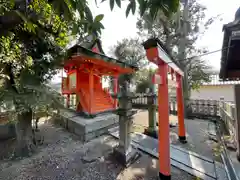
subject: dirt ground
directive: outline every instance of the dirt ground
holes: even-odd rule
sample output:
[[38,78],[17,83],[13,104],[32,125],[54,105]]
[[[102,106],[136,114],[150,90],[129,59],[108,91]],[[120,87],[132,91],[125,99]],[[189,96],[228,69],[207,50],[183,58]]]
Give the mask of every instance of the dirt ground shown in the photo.
[[[62,128],[56,127],[50,124],[43,124],[40,128],[45,138],[44,143],[35,154],[30,157],[19,160],[11,161],[10,160],[0,161],[0,179],[9,180],[72,180],[76,179],[87,180],[95,179],[100,180],[137,180],[146,179],[144,180],[156,179],[158,172],[158,161],[145,154],[142,154],[141,158],[129,167],[125,168],[116,162],[116,161],[112,154],[113,147],[117,145],[118,142],[113,138],[109,136],[103,136],[93,140],[83,145],[79,140],[78,137],[65,131]],[[176,168],[172,167],[172,179],[181,180],[186,180],[195,179],[190,175]]]
[[[186,136],[188,143],[186,144],[181,144],[178,140],[178,130],[177,126],[170,129],[170,131],[171,143],[174,144],[178,145],[184,148],[195,152],[207,157],[212,158],[213,158],[213,149],[216,148],[217,144],[213,141],[209,139],[208,132],[208,126],[210,122],[211,121],[198,119],[191,120],[193,119],[186,119],[185,122],[186,132]],[[135,115],[134,120],[134,131],[140,132],[144,132],[144,128],[148,127],[148,111],[146,110],[139,110],[137,114]],[[178,124],[178,121],[177,116],[171,115],[170,114],[169,119],[171,124]],[[157,119],[158,122],[158,113],[156,117]]]

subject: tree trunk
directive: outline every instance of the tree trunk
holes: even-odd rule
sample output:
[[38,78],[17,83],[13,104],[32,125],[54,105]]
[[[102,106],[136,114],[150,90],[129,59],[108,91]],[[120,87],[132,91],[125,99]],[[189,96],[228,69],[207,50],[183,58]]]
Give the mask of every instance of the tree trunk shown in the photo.
[[15,126],[16,127],[17,143],[17,147],[15,152],[15,156],[28,156],[34,151],[35,147],[34,143],[33,145],[33,140],[32,123],[32,110],[28,110],[30,111],[24,112],[18,115],[18,120]]
[[184,114],[185,118],[188,118],[191,112],[189,101],[190,99],[190,94],[188,80],[188,76],[187,69],[186,67],[184,71],[183,84],[183,88],[184,104]]

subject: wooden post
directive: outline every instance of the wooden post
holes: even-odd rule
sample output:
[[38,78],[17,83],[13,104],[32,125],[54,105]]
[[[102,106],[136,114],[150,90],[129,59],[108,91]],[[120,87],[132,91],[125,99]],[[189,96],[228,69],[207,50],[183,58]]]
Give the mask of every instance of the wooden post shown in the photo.
[[237,149],[237,158],[239,162],[240,160],[240,85],[238,84],[239,85],[235,85],[234,88],[235,103],[236,107],[236,121],[235,119],[236,124],[235,125],[236,129],[236,133]]
[[158,116],[159,116],[158,120],[158,124],[159,128],[158,136],[159,144],[158,142],[159,158],[159,178],[162,180],[166,180],[171,179],[171,175],[170,154],[170,147],[169,130],[170,132],[169,123],[169,105],[168,100],[169,102],[168,95],[168,82],[167,78],[168,66],[166,63],[162,62],[159,66],[159,73],[161,77],[162,81],[159,85],[158,92]]
[[92,109],[93,105],[93,101],[94,89],[93,90],[94,86],[94,76],[93,71],[94,70],[90,69],[89,76],[89,96],[90,94],[89,99],[89,113],[92,114],[93,112],[93,107]]
[[[114,89],[113,87],[114,91],[115,96],[118,92],[118,78],[116,75],[114,78]],[[116,97],[114,100],[114,108],[117,109],[118,105],[118,101]]]
[[183,143],[186,143],[187,142],[186,139],[185,127],[184,120],[184,108],[183,95],[182,78],[179,74],[176,74],[177,86],[177,93],[176,91],[177,97],[177,106],[178,122],[178,129],[179,141]]

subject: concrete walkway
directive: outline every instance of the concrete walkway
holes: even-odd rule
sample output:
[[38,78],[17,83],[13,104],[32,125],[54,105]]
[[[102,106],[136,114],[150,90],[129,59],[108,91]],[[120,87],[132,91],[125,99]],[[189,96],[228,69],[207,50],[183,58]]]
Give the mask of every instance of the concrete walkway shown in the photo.
[[[227,180],[227,178],[225,170],[222,164],[218,163],[215,163],[213,160],[190,151],[188,151],[180,147],[175,145],[171,145],[170,149],[171,163],[172,165],[193,175],[202,179],[207,180],[213,180],[217,179],[222,180]],[[132,140],[132,145],[144,152],[148,153],[157,158],[158,158],[158,140],[155,139],[140,133],[133,133],[131,134]],[[118,139],[119,135],[118,130],[119,129],[115,128],[110,130],[110,134]]]

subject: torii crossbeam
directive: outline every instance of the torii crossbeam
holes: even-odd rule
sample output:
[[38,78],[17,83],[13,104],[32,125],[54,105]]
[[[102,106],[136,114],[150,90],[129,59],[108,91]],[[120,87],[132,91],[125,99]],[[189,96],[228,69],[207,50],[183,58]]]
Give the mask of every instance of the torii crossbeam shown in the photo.
[[159,151],[159,178],[163,180],[167,180],[171,179],[171,175],[170,152],[170,138],[169,134],[170,130],[169,125],[169,102],[168,87],[169,83],[168,76],[169,72],[172,76],[171,83],[174,79],[175,74],[175,80],[177,84],[176,86],[177,92],[177,105],[178,117],[179,131],[178,129],[179,140],[184,143],[186,143],[185,127],[184,122],[184,114],[183,97],[182,82],[182,78],[184,74],[182,70],[178,66],[167,52],[159,39],[150,39],[143,43],[144,49],[145,47],[147,57],[150,62],[152,62],[158,66],[158,72],[157,70],[155,81],[158,85],[158,125],[159,129],[158,136],[159,143],[158,147]]

